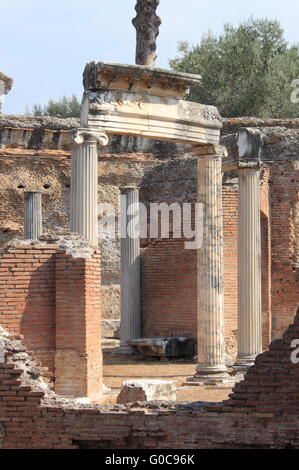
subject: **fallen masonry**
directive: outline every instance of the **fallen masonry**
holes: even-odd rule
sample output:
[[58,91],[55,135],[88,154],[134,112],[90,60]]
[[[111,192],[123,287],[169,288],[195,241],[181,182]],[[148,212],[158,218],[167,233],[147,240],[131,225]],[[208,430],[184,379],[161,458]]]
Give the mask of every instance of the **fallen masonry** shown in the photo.
[[128,344],[132,347],[135,352],[137,352],[143,356],[155,356],[160,358],[165,357],[188,357],[192,358],[195,354],[195,342],[193,338],[181,337],[172,337],[170,338],[145,338],[128,341]]
[[175,382],[171,381],[161,380],[143,380],[132,380],[123,382],[120,393],[117,398],[117,404],[133,403],[139,401],[143,402],[144,401],[160,400],[163,401],[176,401],[176,387]]

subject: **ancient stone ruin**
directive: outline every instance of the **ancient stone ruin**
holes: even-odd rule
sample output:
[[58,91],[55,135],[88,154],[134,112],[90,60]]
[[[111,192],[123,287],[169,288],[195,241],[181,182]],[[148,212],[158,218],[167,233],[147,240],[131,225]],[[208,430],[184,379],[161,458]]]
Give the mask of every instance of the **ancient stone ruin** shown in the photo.
[[3,96],[9,93],[11,89],[13,84],[13,80],[2,72],[0,72],[0,115],[2,111],[2,102]]
[[[299,448],[297,399],[299,371],[293,344],[299,336],[299,203],[298,180],[299,120],[243,119],[222,119],[215,107],[187,101],[189,86],[202,80],[200,76],[153,68],[155,46],[148,44],[146,65],[129,65],[95,62],[86,65],[83,76],[84,91],[80,120],[0,115],[0,448],[93,448],[97,449],[250,448]],[[179,348],[179,342],[196,346],[194,369],[184,387],[234,387],[229,399],[218,403],[176,401],[174,383],[139,381],[125,383],[117,404],[104,404],[109,393],[103,379],[103,350],[110,343],[118,355],[129,358],[138,345],[166,354],[166,345],[173,343]],[[152,204],[159,204],[159,212],[172,205],[168,238],[163,231],[161,217],[154,230],[149,216]],[[184,203],[193,225],[200,221],[201,239],[184,232]],[[140,2],[144,12],[160,25],[155,13],[158,2]],[[137,10],[136,26],[143,34],[141,11]],[[112,219],[121,225],[109,225]]]

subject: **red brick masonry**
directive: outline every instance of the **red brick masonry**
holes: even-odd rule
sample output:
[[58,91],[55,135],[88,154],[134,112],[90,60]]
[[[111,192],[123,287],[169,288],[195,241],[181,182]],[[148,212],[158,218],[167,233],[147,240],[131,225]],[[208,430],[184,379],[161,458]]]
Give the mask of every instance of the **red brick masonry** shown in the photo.
[[0,448],[102,448],[106,449],[143,448],[161,449],[182,448],[299,448],[298,422],[299,418],[299,364],[291,363],[291,341],[299,338],[299,308],[294,324],[289,327],[281,339],[272,343],[269,350],[259,356],[243,381],[237,384],[230,400],[223,403],[211,405],[201,404],[177,405],[177,408],[160,410],[140,408],[136,409],[121,408],[117,411],[107,407],[92,406],[84,407],[52,405],[43,401],[43,393],[33,393],[29,387],[24,387],[20,378],[23,370],[16,370],[14,365],[7,362],[0,364]]
[[101,291],[100,256],[97,252],[89,258],[75,258],[53,245],[20,246],[3,252],[0,261],[0,324],[13,334],[22,334],[27,347],[34,352],[36,358],[55,375],[55,386],[57,393],[67,396],[84,397],[98,395],[102,387],[102,367],[100,319],[100,295]]

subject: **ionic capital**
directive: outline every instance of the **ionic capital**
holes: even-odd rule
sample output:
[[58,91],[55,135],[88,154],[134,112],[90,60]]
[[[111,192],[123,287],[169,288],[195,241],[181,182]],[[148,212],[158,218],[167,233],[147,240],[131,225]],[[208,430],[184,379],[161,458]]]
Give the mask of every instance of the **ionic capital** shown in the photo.
[[80,145],[86,143],[93,143],[103,147],[107,146],[109,142],[109,139],[107,135],[103,132],[101,132],[95,129],[83,128],[78,128],[73,131],[73,142],[78,145]]

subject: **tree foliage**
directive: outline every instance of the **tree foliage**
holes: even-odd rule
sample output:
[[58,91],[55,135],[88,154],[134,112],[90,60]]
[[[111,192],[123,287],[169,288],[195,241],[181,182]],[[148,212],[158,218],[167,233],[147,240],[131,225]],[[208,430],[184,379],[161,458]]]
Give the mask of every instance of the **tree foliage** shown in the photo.
[[54,100],[50,99],[46,105],[42,106],[39,104],[35,104],[32,109],[32,111],[27,111],[26,114],[36,116],[48,116],[62,118],[76,117],[80,117],[80,104],[76,96],[72,95],[71,97],[64,96],[58,100]]
[[171,67],[178,71],[193,73],[202,75],[202,84],[191,87],[191,95],[188,99],[203,103],[216,105],[224,117],[250,116],[279,118],[286,117],[299,117],[299,105],[293,104],[291,100],[291,95],[294,90],[291,83],[299,77],[299,45],[290,46],[284,37],[284,32],[279,22],[275,20],[261,19],[255,20],[251,18],[237,27],[228,24],[224,24],[224,32],[218,37],[209,32],[203,36],[199,45],[191,46],[186,42],[180,42],[178,48],[179,56],[169,62]]

